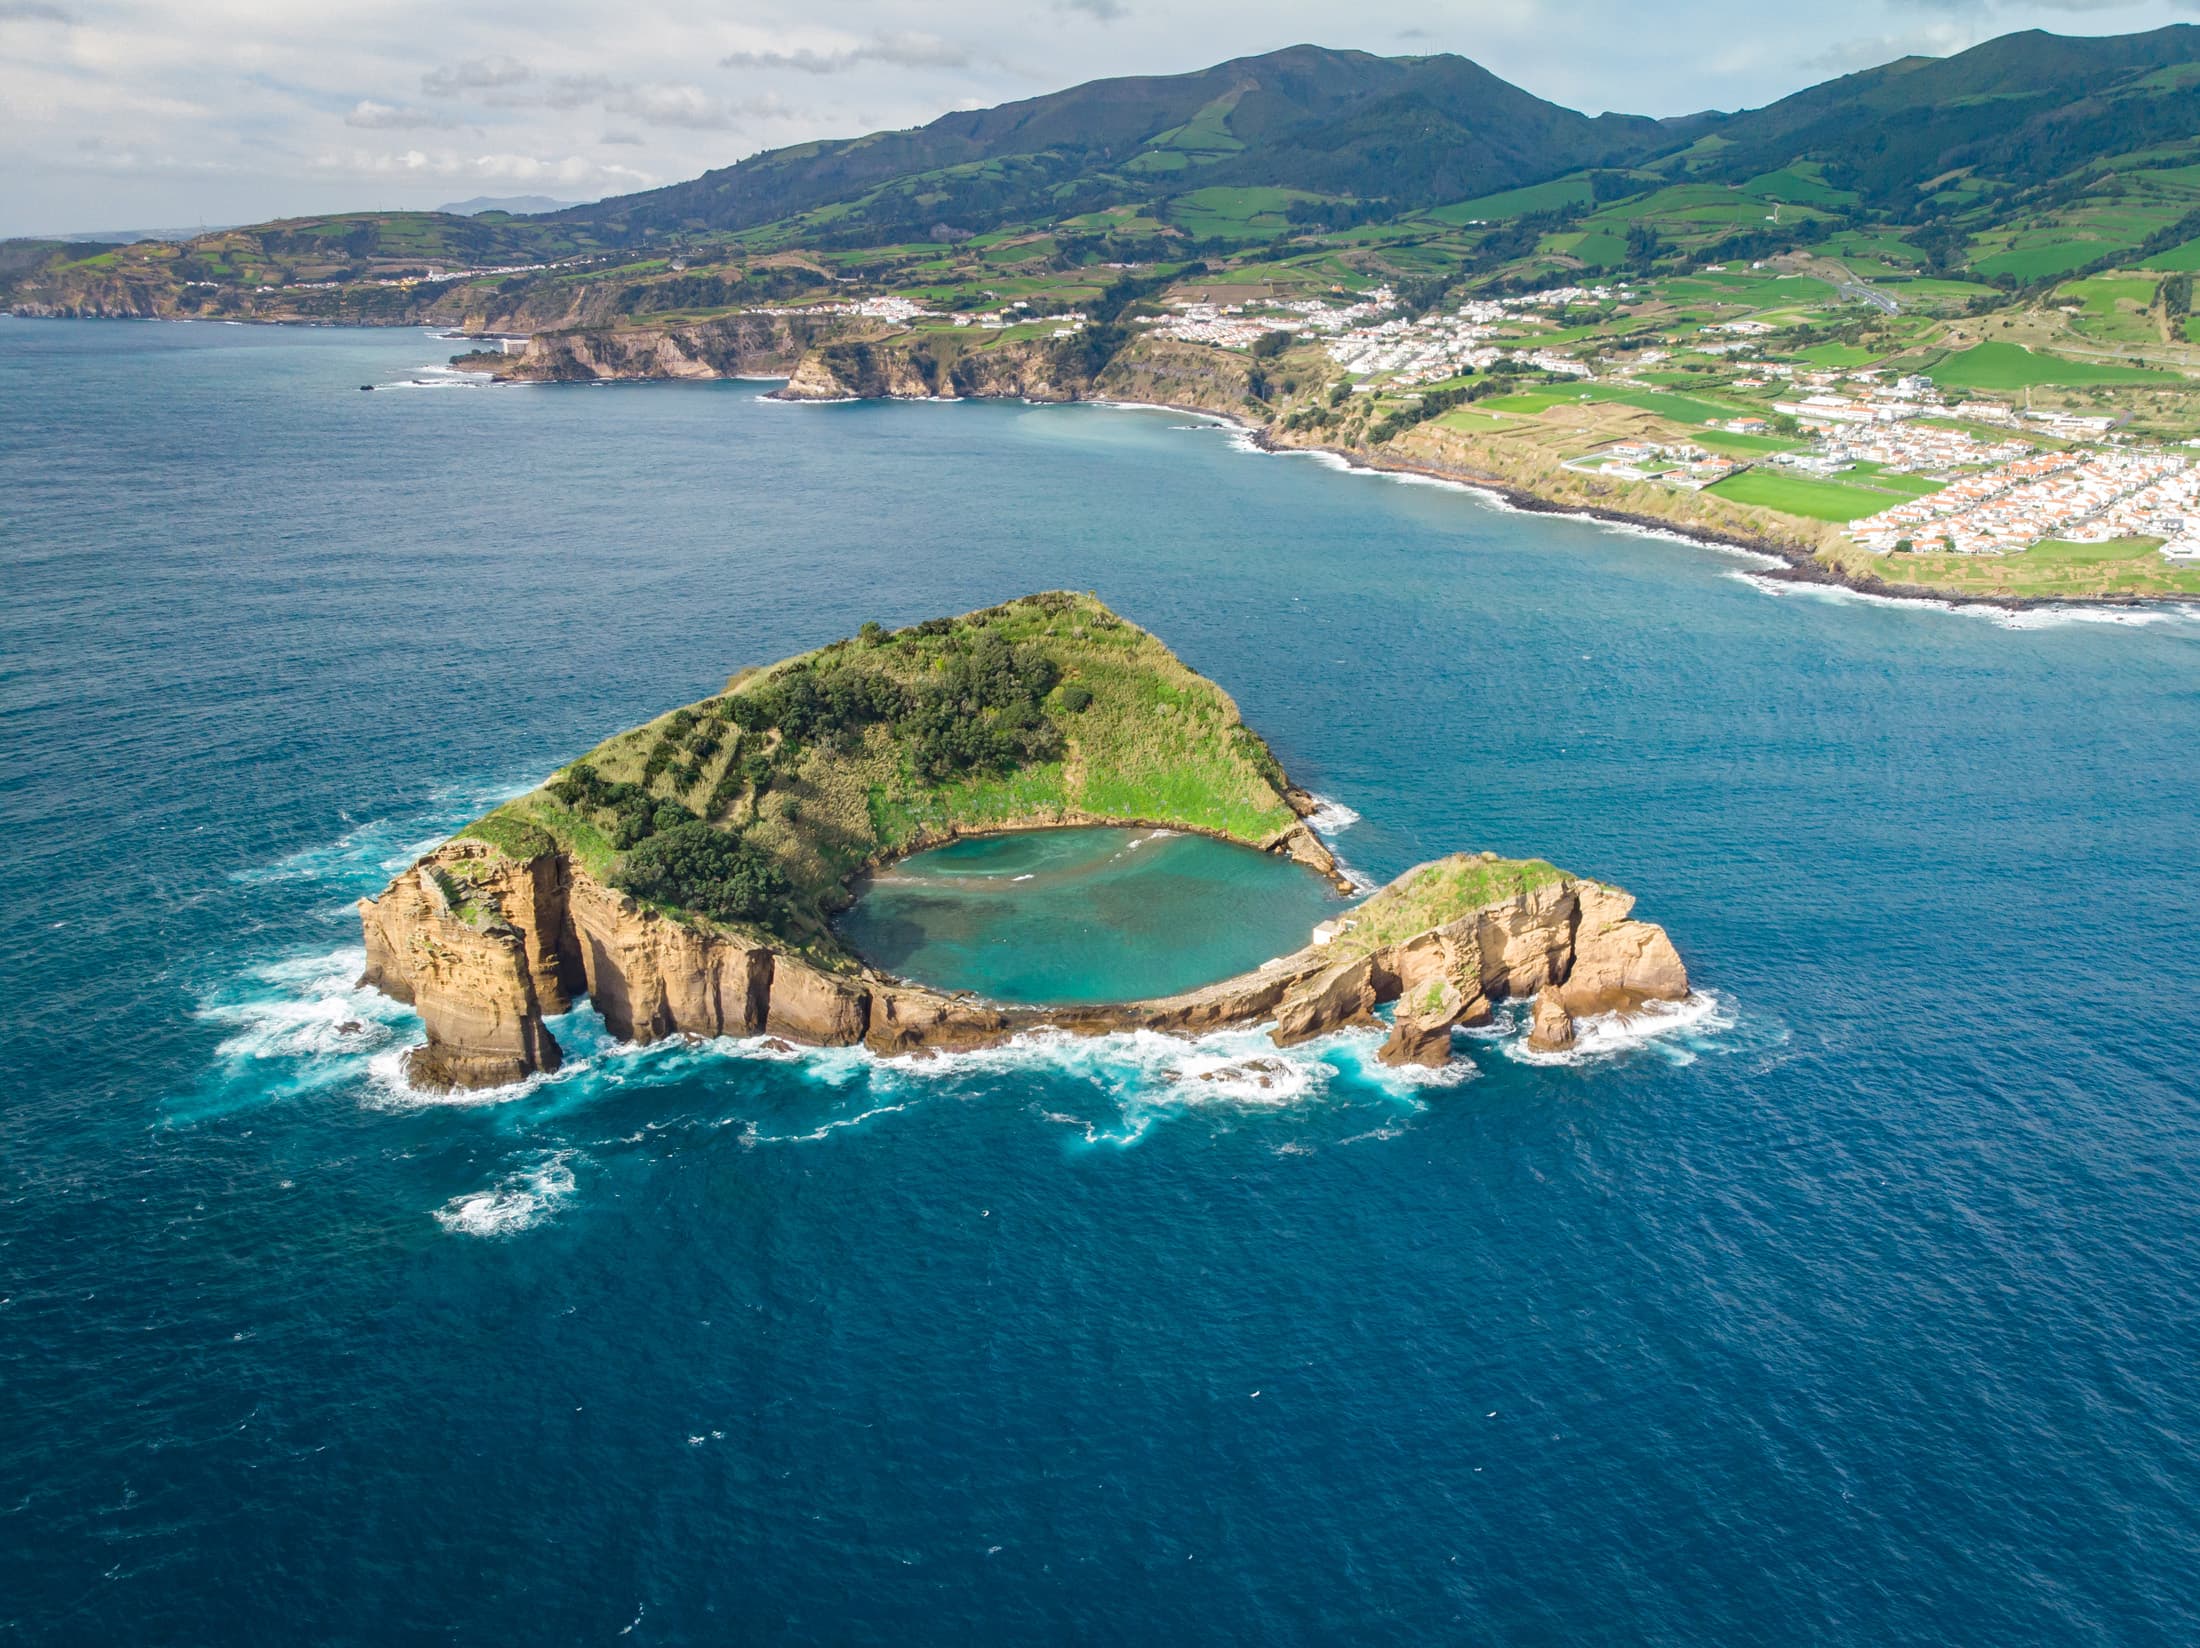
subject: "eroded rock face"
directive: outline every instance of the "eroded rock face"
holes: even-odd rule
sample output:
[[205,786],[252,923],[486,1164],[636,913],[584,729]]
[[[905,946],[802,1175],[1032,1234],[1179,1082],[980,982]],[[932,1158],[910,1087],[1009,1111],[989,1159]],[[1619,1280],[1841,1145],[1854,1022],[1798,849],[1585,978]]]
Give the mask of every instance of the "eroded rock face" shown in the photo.
[[1576,1034],[1574,1020],[1555,992],[1546,990],[1538,993],[1534,1002],[1531,1028],[1528,1040],[1530,1046],[1543,1051],[1560,1051],[1573,1047]]
[[1625,891],[1593,882],[1580,883],[1580,913],[1572,967],[1562,982],[1561,997],[1569,1011],[1577,1015],[1621,1008],[1652,999],[1679,1000],[1688,994],[1687,972],[1668,936],[1660,926],[1630,918],[1636,899]]
[[407,1068],[422,1086],[491,1086],[557,1067],[560,1051],[542,1021],[585,991],[614,1036],[644,1042],[670,1035],[769,1035],[811,1045],[866,1045],[885,1055],[970,1049],[1043,1026],[1087,1035],[1139,1028],[1187,1034],[1270,1022],[1279,1047],[1378,1022],[1376,1007],[1397,1004],[1380,1059],[1391,1064],[1443,1065],[1456,1027],[1488,1021],[1494,1000],[1535,996],[1535,1045],[1570,1045],[1573,1016],[1686,996],[1687,974],[1662,928],[1633,918],[1630,894],[1561,874],[1391,944],[1355,944],[1349,916],[1334,936],[1241,976],[1173,997],[1092,1007],[1010,1008],[861,971],[839,972],[712,928],[688,925],[644,907],[557,852],[518,862],[463,837],[440,848],[360,907],[369,951],[365,981],[418,1008],[429,1035]]
[[469,921],[438,875],[432,859],[398,877],[380,899],[361,903],[368,960],[363,980],[414,1006],[427,1027],[428,1043],[407,1055],[408,1078],[425,1087],[476,1088],[507,1084],[559,1066],[561,1052],[543,1022],[545,1010],[526,937],[510,924]]

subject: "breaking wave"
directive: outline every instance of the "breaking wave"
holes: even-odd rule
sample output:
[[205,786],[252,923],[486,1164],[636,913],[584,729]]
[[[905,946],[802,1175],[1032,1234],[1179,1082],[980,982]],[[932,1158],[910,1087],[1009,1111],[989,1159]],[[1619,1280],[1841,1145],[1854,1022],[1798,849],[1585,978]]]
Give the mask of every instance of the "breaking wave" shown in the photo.
[[432,1213],[437,1223],[447,1232],[486,1238],[510,1236],[543,1224],[573,1195],[578,1185],[571,1164],[575,1152],[559,1150],[547,1153],[532,1164],[508,1174],[488,1188],[456,1196]]
[[1677,1002],[1654,1001],[1634,1010],[1585,1017],[1576,1021],[1574,1046],[1561,1051],[1534,1048],[1526,1038],[1528,1012],[1525,1004],[1506,1004],[1490,1036],[1503,1056],[1522,1064],[1552,1066],[1581,1066],[1602,1063],[1639,1050],[1650,1050],[1675,1065],[1692,1064],[1706,1050],[1728,1050],[1715,1038],[1734,1029],[1739,1019],[1731,1003],[1715,992],[1702,989]]
[[1316,804],[1315,810],[1303,819],[1308,827],[1320,835],[1331,836],[1341,833],[1362,820],[1362,815],[1345,803],[1314,793],[1311,798]]

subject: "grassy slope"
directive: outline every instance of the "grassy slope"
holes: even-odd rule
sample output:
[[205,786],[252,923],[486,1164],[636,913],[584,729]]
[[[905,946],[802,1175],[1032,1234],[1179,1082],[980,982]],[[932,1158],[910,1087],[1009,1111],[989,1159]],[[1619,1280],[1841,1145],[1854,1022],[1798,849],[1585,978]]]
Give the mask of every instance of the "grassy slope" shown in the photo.
[[[1185,666],[1162,643],[1087,596],[1030,597],[958,619],[945,635],[897,631],[875,645],[852,639],[735,679],[728,694],[751,692],[805,665],[827,660],[859,663],[915,685],[948,649],[963,646],[984,626],[1051,656],[1063,674],[1048,709],[1066,735],[1065,759],[1030,764],[1009,773],[930,783],[919,778],[889,730],[874,725],[851,752],[822,743],[806,747],[762,802],[749,838],[772,851],[796,892],[781,937],[828,955],[835,950],[825,923],[849,878],[869,863],[929,838],[1061,821],[1073,814],[1173,825],[1264,847],[1297,822],[1282,795],[1280,767],[1222,690]],[[602,879],[616,870],[618,856],[600,823],[577,816],[541,788],[499,809],[463,833],[525,853],[553,839]],[[639,781],[650,753],[674,719],[671,714],[607,740],[582,758],[609,781]],[[736,747],[729,739],[689,785],[668,771],[655,778],[651,792],[703,812]],[[756,800],[746,792],[713,820],[731,828],[747,822]],[[1074,685],[1092,693],[1090,704],[1075,712],[1062,707],[1064,688]],[[689,707],[707,720],[717,698]]]
[[2177,374],[2107,363],[2083,362],[2033,352],[2013,343],[1988,341],[1951,357],[1931,369],[1930,375],[1941,387],[2004,392],[2028,387],[2133,384],[2180,386],[2186,381]]
[[1563,872],[1547,862],[1455,855],[1415,869],[1377,893],[1353,913],[1351,926],[1332,941],[1331,952],[1341,961],[1405,941],[1462,915],[1558,880]]

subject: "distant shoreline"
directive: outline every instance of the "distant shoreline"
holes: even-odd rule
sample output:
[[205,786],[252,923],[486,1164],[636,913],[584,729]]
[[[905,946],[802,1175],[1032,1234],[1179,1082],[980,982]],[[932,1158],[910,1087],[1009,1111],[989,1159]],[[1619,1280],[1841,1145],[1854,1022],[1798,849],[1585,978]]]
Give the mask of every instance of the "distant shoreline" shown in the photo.
[[1777,583],[1842,590],[1871,598],[1955,607],[1983,607],[2013,612],[2079,608],[2188,611],[2200,606],[2200,595],[1984,595],[1889,582],[1852,573],[1773,540],[1672,522],[1654,515],[1550,499],[1511,482],[1407,460],[1383,460],[1362,452],[1321,444],[1287,444],[1274,441],[1267,426],[1208,409],[1163,403],[1096,400],[1091,403],[1123,409],[1161,410],[1209,419],[1243,433],[1256,448],[1269,455],[1312,454],[1336,459],[1355,472],[1411,476],[1487,495],[1518,512],[1628,527],[1709,549],[1739,551],[1773,563],[1750,574]]

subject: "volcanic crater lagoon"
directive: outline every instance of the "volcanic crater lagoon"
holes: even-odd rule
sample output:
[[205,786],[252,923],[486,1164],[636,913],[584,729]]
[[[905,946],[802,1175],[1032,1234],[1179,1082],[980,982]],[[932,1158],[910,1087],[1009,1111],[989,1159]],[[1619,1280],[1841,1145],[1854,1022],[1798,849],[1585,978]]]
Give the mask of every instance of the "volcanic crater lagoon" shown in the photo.
[[1175,993],[1233,976],[1306,945],[1315,925],[1348,907],[1328,881],[1286,857],[1191,833],[1081,826],[967,839],[913,855],[868,880],[838,924],[842,938],[863,958],[898,977],[1008,1003],[1073,1004],[1127,1001]]
[[[738,384],[464,389],[421,369],[454,347],[419,333],[0,320],[0,1052],[0,1639],[30,1643],[1120,1643],[2167,1644],[2200,1641],[2200,854],[2200,623],[2162,614],[2014,620],[1766,589],[1735,556],[1262,453],[1194,418],[1084,406],[770,404]],[[1536,1058],[1512,1021],[1469,1036],[1435,1083],[1382,1071],[1363,1032],[1277,1053],[1262,1036],[1058,1038],[928,1060],[735,1042],[615,1045],[586,1002],[552,1025],[569,1058],[556,1076],[466,1101],[410,1092],[397,1070],[419,1020],[363,990],[356,900],[467,820],[618,731],[872,620],[899,625],[1048,587],[1090,589],[1227,689],[1372,880],[1456,849],[1538,857],[1627,886],[1673,935],[1704,998],[1693,1019]]]

